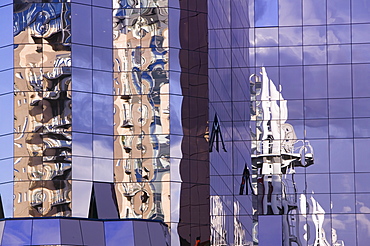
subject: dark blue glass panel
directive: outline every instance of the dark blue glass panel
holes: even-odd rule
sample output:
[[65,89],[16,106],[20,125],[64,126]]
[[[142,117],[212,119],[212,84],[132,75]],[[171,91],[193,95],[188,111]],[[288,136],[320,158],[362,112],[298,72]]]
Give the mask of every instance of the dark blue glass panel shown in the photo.
[[[166,234],[165,230],[169,230],[167,228],[159,223],[155,222],[147,222],[148,230],[149,230],[149,234],[151,245],[166,246]],[[135,234],[137,233],[135,230]],[[137,228],[135,227],[134,227],[135,229]],[[168,236],[168,231],[167,234]]]
[[[104,223],[100,221],[95,221],[81,220],[80,223],[82,231],[83,241],[84,245],[88,245],[97,246],[105,245],[104,238]],[[121,242],[125,242],[127,241],[123,241]]]
[[94,16],[93,21],[93,45],[97,46],[106,47],[112,47],[113,41],[113,35],[111,35],[113,31],[112,28],[112,13],[110,9],[106,9],[97,7],[93,7],[92,14]]
[[64,245],[83,245],[81,229],[79,220],[72,220],[62,219],[61,221],[60,219],[61,239],[61,243]]
[[149,245],[151,244],[149,235],[148,226],[147,227],[148,222],[142,221],[134,221],[133,225],[134,227],[134,231],[135,245]]
[[91,12],[91,7],[86,5],[76,4],[72,4],[71,9],[71,13],[72,31],[71,29],[72,35],[72,41],[73,43],[77,43],[91,45],[92,43],[92,25],[91,21],[92,17]]
[[24,245],[30,245],[31,243],[32,220],[9,220],[5,222],[5,226],[4,233],[1,245],[5,246]]
[[107,221],[104,223],[105,231],[105,240],[106,246],[121,246],[123,241],[124,242],[128,245],[135,245],[134,240],[134,235],[133,222],[131,221]]
[[34,221],[33,219],[32,234],[32,245],[44,245],[61,244],[60,225],[60,220],[58,219],[35,219]]
[[282,220],[282,216],[280,215],[267,215],[263,216],[259,216],[258,219],[258,229],[259,235],[267,235],[265,236],[260,236],[259,239],[259,246],[261,246],[282,245],[282,224],[283,226]]
[[106,183],[94,182],[94,190],[96,202],[98,217],[102,219],[118,219],[118,208],[116,204],[115,196],[114,191],[115,191],[112,183]]
[[272,26],[277,26],[278,24],[278,0],[257,0],[259,1],[255,1],[255,26],[257,27]]

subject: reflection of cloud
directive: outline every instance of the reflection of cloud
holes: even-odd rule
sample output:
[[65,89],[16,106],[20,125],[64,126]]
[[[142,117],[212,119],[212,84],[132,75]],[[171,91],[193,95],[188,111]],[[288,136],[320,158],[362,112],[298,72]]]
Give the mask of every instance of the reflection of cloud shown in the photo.
[[[366,230],[369,237],[370,235],[370,220],[367,218],[365,214],[357,214],[356,217],[357,222],[362,226],[366,228]],[[357,202],[358,205],[362,205],[361,206],[359,209],[360,212],[363,213],[370,213],[370,208],[364,205],[365,204],[361,202]]]

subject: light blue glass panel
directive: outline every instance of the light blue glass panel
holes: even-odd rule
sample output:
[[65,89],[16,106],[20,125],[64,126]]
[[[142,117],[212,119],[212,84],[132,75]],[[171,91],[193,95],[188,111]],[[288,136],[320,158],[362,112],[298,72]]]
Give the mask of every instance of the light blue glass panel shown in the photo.
[[96,181],[109,182],[113,182],[113,172],[114,174],[113,165],[113,160],[97,158],[94,158],[93,163],[93,180]]
[[[1,34],[0,43],[0,47],[8,45],[13,44],[13,7],[12,5],[8,5],[0,8],[0,13],[1,19],[0,26]],[[6,4],[3,2],[9,2],[6,0],[5,1],[1,1],[0,5]],[[8,1],[10,2],[12,2],[12,1]]]
[[277,26],[278,24],[278,1],[276,0],[256,0],[255,3],[255,27],[273,26]]
[[[72,212],[72,216],[74,217],[78,217],[87,218],[89,213],[90,203],[92,188],[92,182],[82,181],[73,180],[72,183],[72,205],[73,207]],[[73,167],[73,172],[74,170],[74,165]],[[72,164],[75,165],[75,163]]]
[[105,231],[105,238],[106,246],[121,246],[124,241],[126,245],[135,245],[134,243],[134,239],[133,222],[131,221],[107,221],[104,223]]
[[60,220],[58,219],[35,219],[33,220],[32,241],[32,245],[50,245],[61,244],[60,229]]
[[0,155],[0,159],[3,159],[8,158],[13,156],[13,144],[14,146],[13,139],[13,134],[9,134],[0,137],[0,144],[1,148]]
[[0,95],[3,94],[11,92],[13,92],[14,82],[13,75],[14,77],[14,72],[11,68],[11,70],[8,70],[0,72]]
[[282,216],[280,215],[267,215],[265,216],[258,216],[258,230],[259,238],[259,246],[284,245],[282,243]]
[[92,94],[72,91],[72,96],[73,100],[72,113],[73,120],[72,125],[72,130],[75,131],[88,132],[92,132]]
[[[2,135],[12,133],[14,128],[13,123],[14,118],[13,105],[13,101],[14,101],[13,97],[13,93],[10,94],[0,95],[0,105],[2,105],[0,109],[0,114],[2,118],[0,122],[0,135]],[[1,156],[6,153],[7,148],[6,148],[1,151],[4,154],[0,154],[0,158],[2,158]]]
[[73,155],[91,157],[92,155],[92,134],[88,134],[82,133],[73,132],[72,135],[73,142],[72,143],[73,147],[72,152]]
[[[92,68],[92,47],[87,45],[82,45],[72,44],[72,48],[71,46],[72,52],[72,65],[73,67]],[[72,76],[74,76],[74,72],[72,72]],[[75,82],[73,79],[73,84],[75,84]]]
[[[93,71],[93,90],[95,93],[99,93],[111,95],[112,94],[113,86],[113,77],[111,72],[101,71]],[[106,57],[111,58],[111,56],[107,55],[100,57],[102,58]],[[94,59],[95,57],[95,52],[94,54]],[[95,48],[94,51],[96,50]],[[105,49],[108,50],[110,49]],[[103,58],[102,61],[104,60]]]
[[2,244],[0,245],[6,246],[27,245],[31,244],[31,234],[32,220],[28,219],[30,220],[9,220],[5,222],[5,226]]
[[95,133],[112,135],[113,133],[113,97],[111,96],[102,95],[94,94],[93,97],[93,132]]
[[281,0],[279,0],[279,26],[293,26],[302,25],[302,1]]
[[[8,46],[0,48],[0,57],[3,59],[0,59],[0,71],[3,70],[9,69],[13,67],[13,60],[14,56],[13,55],[14,49],[13,45],[9,45],[11,46]],[[5,58],[7,59],[4,59]]]
[[0,183],[8,182],[13,181],[14,173],[13,174],[14,168],[14,163],[13,158],[8,158],[10,159],[5,159],[0,161],[0,168],[1,172],[0,173]]
[[93,166],[93,162],[92,158],[82,157],[77,156],[73,156],[73,168],[72,175],[73,179],[88,180],[92,180]]

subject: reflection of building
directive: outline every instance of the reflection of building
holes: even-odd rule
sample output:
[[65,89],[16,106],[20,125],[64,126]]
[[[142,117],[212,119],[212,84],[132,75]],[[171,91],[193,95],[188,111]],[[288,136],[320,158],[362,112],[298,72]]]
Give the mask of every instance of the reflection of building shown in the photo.
[[5,62],[0,65],[1,88],[0,101],[12,109],[7,110],[1,123],[0,143],[4,148],[0,155],[1,172],[0,177],[0,216],[7,220],[0,222],[3,229],[2,245],[122,245],[123,241],[129,245],[189,245],[209,242],[209,170],[208,144],[205,138],[208,118],[207,53],[207,35],[195,35],[200,31],[207,31],[206,6],[192,1],[151,0],[147,1],[85,1],[73,0],[27,1],[2,1],[0,5],[0,19],[14,20],[1,26],[4,37],[0,42],[1,58],[8,56],[13,63]]
[[128,245],[306,245],[366,245],[370,238],[370,204],[368,182],[370,171],[367,152],[370,137],[369,130],[369,45],[370,13],[366,1],[354,0],[278,0],[239,1],[163,0],[3,0],[0,4],[1,27],[0,50],[0,147],[0,219],[1,245],[119,245],[123,242]]
[[[210,118],[218,114],[227,152],[211,152],[210,157],[211,211],[213,211],[211,240],[214,245],[298,245],[367,245],[370,239],[369,228],[370,217],[369,180],[370,167],[368,163],[369,128],[370,116],[368,108],[370,93],[369,81],[370,76],[369,37],[365,35],[370,29],[370,12],[368,1],[302,0],[294,1],[282,0],[232,1],[208,1],[209,35]],[[232,236],[241,224],[246,231],[243,243]],[[243,103],[250,98],[250,108]],[[244,87],[246,81],[250,81],[248,88]],[[236,201],[240,208],[232,206]]]

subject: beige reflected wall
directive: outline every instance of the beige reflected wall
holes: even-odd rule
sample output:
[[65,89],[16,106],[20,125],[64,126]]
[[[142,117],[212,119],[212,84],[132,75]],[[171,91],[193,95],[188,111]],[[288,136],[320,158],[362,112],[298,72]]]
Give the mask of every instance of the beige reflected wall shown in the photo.
[[120,218],[133,218],[156,219],[170,222],[170,195],[169,126],[169,96],[168,67],[168,16],[167,1],[155,1],[151,0],[139,7],[134,4],[122,6],[118,1],[114,1],[113,19],[114,23],[114,81],[115,97],[114,104],[115,110],[114,120],[115,124],[114,129],[115,136],[114,147],[115,165],[114,169],[115,185]]
[[43,4],[39,3],[32,4],[24,3],[15,5],[14,21],[14,132],[14,217],[70,216],[71,208],[71,183],[70,179],[71,165],[71,84],[70,68],[71,64],[70,51],[70,21],[69,17],[70,5],[66,3]]

